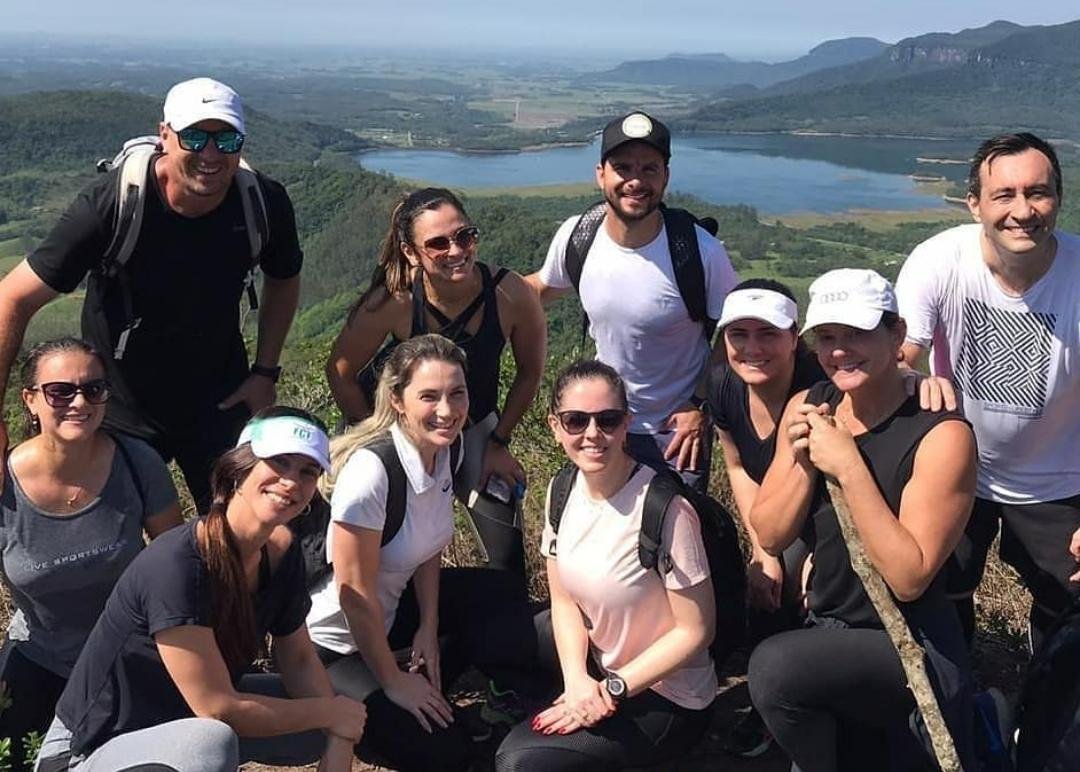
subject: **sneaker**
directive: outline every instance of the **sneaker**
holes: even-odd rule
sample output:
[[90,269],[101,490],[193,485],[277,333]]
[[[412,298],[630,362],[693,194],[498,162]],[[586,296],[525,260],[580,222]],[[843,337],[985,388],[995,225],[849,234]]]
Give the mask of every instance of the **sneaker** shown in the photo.
[[513,726],[525,720],[529,715],[529,706],[516,691],[511,689],[499,690],[492,680],[488,680],[486,699],[480,711],[481,718],[489,725],[498,725]]
[[974,699],[976,717],[975,726],[975,751],[986,772],[1005,772],[1012,769],[1013,735],[1013,717],[1009,703],[1001,691],[993,687],[975,694]]
[[732,729],[725,742],[723,747],[726,752],[746,758],[755,758],[765,753],[772,745],[773,739],[758,713],[754,708],[750,708],[747,712]]

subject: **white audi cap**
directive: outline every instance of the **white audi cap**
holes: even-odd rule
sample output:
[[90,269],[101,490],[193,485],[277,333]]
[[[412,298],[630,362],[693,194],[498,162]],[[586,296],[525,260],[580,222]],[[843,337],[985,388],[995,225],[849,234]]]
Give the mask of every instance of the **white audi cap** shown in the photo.
[[844,268],[827,272],[814,281],[809,288],[810,299],[802,332],[806,332],[819,325],[833,323],[855,327],[864,330],[872,330],[878,326],[884,312],[898,313],[897,299],[891,283],[873,270]]

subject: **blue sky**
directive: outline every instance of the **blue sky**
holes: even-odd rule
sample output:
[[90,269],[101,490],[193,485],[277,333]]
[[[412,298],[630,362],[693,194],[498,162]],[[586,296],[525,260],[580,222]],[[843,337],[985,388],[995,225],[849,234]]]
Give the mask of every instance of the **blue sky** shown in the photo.
[[203,0],[150,3],[145,0],[53,0],[43,3],[18,3],[18,11],[5,13],[3,27],[10,32],[49,32],[60,35],[112,35],[212,43],[241,38],[275,44],[349,44],[396,49],[405,56],[415,51],[568,51],[627,60],[672,52],[723,52],[738,58],[785,58],[798,55],[825,39],[862,35],[893,42],[903,37],[930,31],[955,31],[1003,18],[1022,24],[1054,24],[1080,18],[1076,0],[1049,0],[1031,5],[1001,0],[908,0],[881,4],[864,0],[758,0],[733,3],[720,0],[630,0],[598,2],[575,0],[240,0]]

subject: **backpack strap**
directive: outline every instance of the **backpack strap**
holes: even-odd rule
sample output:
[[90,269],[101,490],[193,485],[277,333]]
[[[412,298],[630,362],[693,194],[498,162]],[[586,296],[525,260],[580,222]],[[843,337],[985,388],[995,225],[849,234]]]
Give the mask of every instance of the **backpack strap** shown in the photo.
[[696,231],[697,219],[686,210],[662,206],[661,211],[663,216],[675,278],[678,287],[692,321],[701,322],[707,320],[707,302],[704,271]]
[[125,148],[115,162],[119,165],[116,196],[116,211],[112,239],[103,256],[102,271],[106,278],[112,279],[121,271],[132,255],[141,229],[146,193],[146,180],[153,161],[161,153],[157,146],[138,138],[125,144]]
[[[573,463],[567,463],[557,472],[550,485],[549,494],[547,517],[553,531],[557,536],[562,517],[570,495],[575,483],[578,469]],[[556,554],[556,538],[551,545],[552,556]]]
[[459,433],[457,437],[450,447],[450,454],[449,463],[452,476],[455,476],[459,470],[463,461],[463,450],[464,444],[463,437],[463,433]]
[[146,502],[143,485],[143,481],[133,460],[129,449],[119,436],[110,432],[109,435],[113,440],[118,452],[130,475],[135,485],[144,521],[147,515],[152,514],[146,511]]
[[255,279],[262,253],[269,241],[269,223],[264,195],[258,179],[258,174],[242,157],[234,179],[240,193],[251,251],[251,266],[245,278],[245,289],[251,310],[258,309],[258,298],[255,289]]
[[381,546],[385,546],[397,535],[404,521],[406,505],[407,488],[408,484],[403,466],[399,457],[392,437],[388,435],[366,446],[366,448],[375,454],[383,465],[388,477],[388,486],[385,511],[386,515],[381,537]]
[[639,560],[642,566],[648,570],[656,569],[662,576],[672,570],[672,562],[669,554],[665,553],[661,562],[663,526],[670,504],[675,497],[682,494],[682,484],[670,474],[658,471],[648,485],[644,502],[638,548]]

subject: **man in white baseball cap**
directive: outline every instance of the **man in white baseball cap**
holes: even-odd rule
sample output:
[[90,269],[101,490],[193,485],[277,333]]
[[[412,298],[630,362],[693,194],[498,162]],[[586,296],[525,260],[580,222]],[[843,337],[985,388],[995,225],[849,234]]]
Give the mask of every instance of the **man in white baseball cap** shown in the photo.
[[[208,506],[212,461],[233,445],[247,418],[275,402],[279,356],[297,305],[302,259],[291,202],[282,185],[240,164],[247,131],[241,100],[233,89],[211,78],[199,77],[176,84],[168,91],[157,135],[159,147],[135,140],[141,151],[126,156],[82,191],[39,246],[0,282],[0,395],[30,317],[59,294],[75,291],[89,275],[82,317],[82,336],[104,354],[111,394],[105,426],[149,441],[167,461],[175,458],[200,509]],[[256,264],[263,274],[255,361],[249,366],[240,327],[240,303]],[[0,450],[7,444],[6,428],[0,422]],[[117,216],[122,200],[127,217]]]

